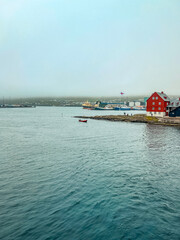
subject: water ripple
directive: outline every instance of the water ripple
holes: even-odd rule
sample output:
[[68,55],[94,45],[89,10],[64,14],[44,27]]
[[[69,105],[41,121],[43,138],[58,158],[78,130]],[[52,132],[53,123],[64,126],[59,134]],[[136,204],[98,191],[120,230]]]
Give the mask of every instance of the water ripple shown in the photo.
[[86,125],[81,124],[71,116],[75,115],[85,115],[83,110],[79,108],[39,108],[35,109],[18,109],[1,112],[0,142],[1,146],[0,153],[0,220],[1,226],[0,239],[7,240],[30,240],[61,239],[66,240],[79,239],[102,240],[133,239],[180,240],[179,226],[180,218],[180,164],[179,160],[180,152],[180,146],[179,129],[168,127],[148,125],[144,124],[116,123],[89,120]]

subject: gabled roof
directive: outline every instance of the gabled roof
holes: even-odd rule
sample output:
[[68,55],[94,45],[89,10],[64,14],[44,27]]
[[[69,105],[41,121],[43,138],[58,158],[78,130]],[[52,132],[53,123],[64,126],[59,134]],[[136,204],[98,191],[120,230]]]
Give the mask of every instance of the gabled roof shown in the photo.
[[167,106],[170,107],[179,107],[180,105],[180,97],[179,99],[175,99],[171,100],[169,105]]
[[170,101],[170,98],[163,92],[155,92],[165,101]]

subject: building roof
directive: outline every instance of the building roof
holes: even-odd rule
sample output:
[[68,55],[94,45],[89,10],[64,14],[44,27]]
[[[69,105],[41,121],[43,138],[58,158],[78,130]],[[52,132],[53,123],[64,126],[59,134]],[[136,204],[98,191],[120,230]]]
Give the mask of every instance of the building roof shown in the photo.
[[176,99],[171,100],[169,105],[167,106],[170,107],[174,107],[175,108],[180,106],[180,98]]
[[165,101],[170,101],[170,98],[163,92],[155,92]]

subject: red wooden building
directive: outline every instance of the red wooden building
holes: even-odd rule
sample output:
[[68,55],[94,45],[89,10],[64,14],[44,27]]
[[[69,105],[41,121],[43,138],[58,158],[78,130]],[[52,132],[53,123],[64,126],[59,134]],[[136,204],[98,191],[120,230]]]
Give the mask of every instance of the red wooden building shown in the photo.
[[145,115],[149,116],[153,116],[160,117],[168,116],[169,112],[168,108],[167,107],[170,103],[170,98],[163,92],[154,92],[147,101],[147,105],[146,110],[147,114]]

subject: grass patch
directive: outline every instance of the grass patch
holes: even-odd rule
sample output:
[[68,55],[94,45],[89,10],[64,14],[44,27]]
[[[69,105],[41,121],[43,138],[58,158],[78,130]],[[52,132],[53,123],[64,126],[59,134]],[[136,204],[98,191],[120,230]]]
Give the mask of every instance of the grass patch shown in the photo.
[[158,122],[158,119],[155,117],[150,116],[146,116],[145,119],[148,121],[154,122]]

